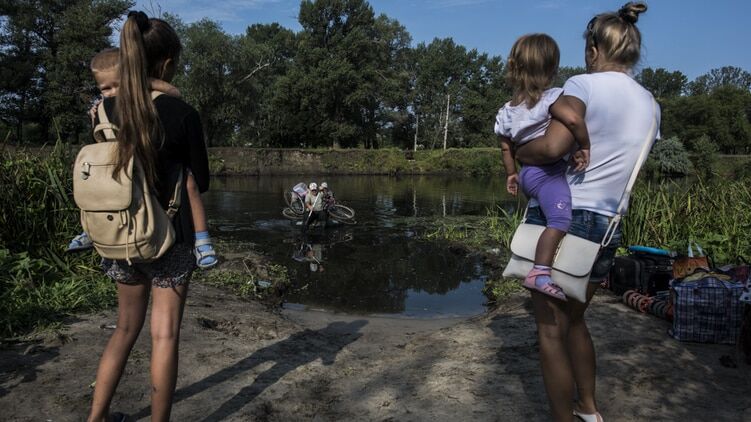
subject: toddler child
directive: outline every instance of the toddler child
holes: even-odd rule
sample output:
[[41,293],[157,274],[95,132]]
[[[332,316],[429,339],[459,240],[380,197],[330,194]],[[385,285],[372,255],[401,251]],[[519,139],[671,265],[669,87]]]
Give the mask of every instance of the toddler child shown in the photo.
[[564,235],[568,230],[572,220],[571,195],[566,176],[567,163],[563,156],[556,162],[548,165],[538,166],[522,163],[522,170],[517,174],[513,149],[543,136],[552,117],[564,123],[574,135],[579,147],[574,156],[578,170],[583,170],[589,163],[589,137],[584,121],[568,103],[560,88],[551,88],[558,69],[560,52],[557,45],[551,37],[545,34],[531,34],[520,37],[514,44],[508,57],[506,78],[513,91],[513,98],[498,111],[495,124],[495,133],[501,137],[503,161],[507,177],[506,186],[509,193],[516,196],[519,186],[531,201],[538,202],[548,224],[537,242],[534,266],[524,281],[524,287],[565,301],[566,297],[561,288],[552,282],[550,275],[555,252]]

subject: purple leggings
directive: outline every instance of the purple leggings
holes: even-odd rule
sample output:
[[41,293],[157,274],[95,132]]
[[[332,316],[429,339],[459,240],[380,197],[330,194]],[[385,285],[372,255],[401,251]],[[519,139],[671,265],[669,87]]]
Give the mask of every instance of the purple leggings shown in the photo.
[[547,222],[547,227],[567,232],[572,221],[571,194],[566,175],[567,163],[562,160],[553,164],[541,166],[524,165],[520,173],[520,185],[525,195],[538,201]]

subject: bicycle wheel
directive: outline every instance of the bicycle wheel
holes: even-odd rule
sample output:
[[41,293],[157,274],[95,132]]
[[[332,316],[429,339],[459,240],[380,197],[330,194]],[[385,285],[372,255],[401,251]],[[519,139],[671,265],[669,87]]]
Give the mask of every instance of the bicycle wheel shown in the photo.
[[302,219],[302,214],[295,213],[291,208],[287,207],[283,209],[282,213],[284,217],[290,220],[294,221],[298,221]]
[[353,209],[343,205],[336,204],[329,207],[328,211],[331,217],[342,222],[354,220],[355,215],[355,211]]
[[295,213],[301,216],[305,212],[305,208],[302,199],[298,197],[294,198],[289,205],[289,209],[293,211]]

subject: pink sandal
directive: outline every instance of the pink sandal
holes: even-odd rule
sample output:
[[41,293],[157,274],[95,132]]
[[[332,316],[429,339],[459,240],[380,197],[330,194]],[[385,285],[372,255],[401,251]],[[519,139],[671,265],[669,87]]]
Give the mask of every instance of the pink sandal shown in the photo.
[[544,269],[533,268],[526,277],[522,285],[529,290],[535,290],[552,297],[564,301],[568,301],[562,289],[554,283],[552,281],[541,286],[542,287],[537,287],[535,283],[537,276],[544,275],[550,276],[550,270]]

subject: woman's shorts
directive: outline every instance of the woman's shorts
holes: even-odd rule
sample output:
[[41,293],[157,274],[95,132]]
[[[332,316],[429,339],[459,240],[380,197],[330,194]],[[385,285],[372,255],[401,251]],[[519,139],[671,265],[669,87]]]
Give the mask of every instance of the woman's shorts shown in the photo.
[[[610,223],[610,217],[587,210],[574,209],[572,212],[572,221],[568,233],[595,242],[601,242]],[[607,278],[613,263],[616,252],[621,243],[621,230],[619,225],[609,245],[603,249],[601,251],[593,266],[590,278],[591,283],[600,283]],[[532,207],[528,210],[526,222],[532,224],[541,225],[546,226],[546,221],[544,215],[539,207]]]
[[107,276],[116,282],[130,285],[149,284],[153,287],[166,288],[172,288],[185,285],[189,282],[193,271],[196,267],[195,258],[189,245],[184,243],[174,245],[166,254],[154,262],[146,263],[136,263],[132,265],[128,265],[127,261],[102,259],[101,266]]

